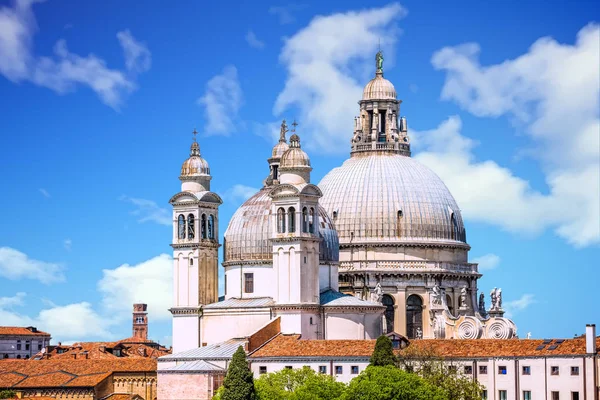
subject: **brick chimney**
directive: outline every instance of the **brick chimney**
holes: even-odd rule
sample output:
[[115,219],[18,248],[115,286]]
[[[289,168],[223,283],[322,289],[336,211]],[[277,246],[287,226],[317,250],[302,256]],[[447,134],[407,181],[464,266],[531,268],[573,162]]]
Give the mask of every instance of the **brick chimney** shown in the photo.
[[590,324],[586,325],[586,332],[585,336],[586,342],[586,353],[591,354],[595,354],[597,350],[596,345],[596,328],[595,324]]
[[133,337],[145,340],[147,340],[148,336],[148,329],[147,308],[147,304],[139,303],[133,305]]

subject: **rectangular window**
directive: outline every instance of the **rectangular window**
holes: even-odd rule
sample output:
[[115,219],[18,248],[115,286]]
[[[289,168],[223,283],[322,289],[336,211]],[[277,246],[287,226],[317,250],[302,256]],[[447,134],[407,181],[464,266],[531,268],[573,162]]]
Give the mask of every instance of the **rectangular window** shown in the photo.
[[579,400],[579,392],[572,392],[572,397],[571,395],[572,400]]
[[529,366],[523,366],[522,369],[522,375],[531,375],[531,367]]
[[552,391],[551,394],[551,400],[560,400],[559,396],[559,392],[557,391]]
[[507,370],[506,366],[499,366],[498,369],[498,374],[501,375],[505,375],[507,374]]
[[253,273],[245,273],[244,275],[245,289],[245,293],[253,293],[254,289],[253,280]]
[[482,390],[482,400],[486,400],[488,399],[487,390]]
[[531,391],[523,391],[523,400],[531,400]]
[[559,367],[557,366],[551,366],[551,375],[559,375]]
[[343,367],[341,366],[335,366],[335,374],[339,375],[343,373]]
[[571,375],[579,375],[579,367],[577,366],[572,366],[571,369]]
[[319,366],[319,373],[324,374],[328,373],[327,372],[327,367],[325,366]]
[[449,372],[453,374],[455,374],[457,371],[457,367],[453,365],[450,365],[448,368]]
[[21,341],[17,341],[17,350],[21,350],[22,346],[20,342]]
[[40,343],[42,342],[38,343],[38,350],[42,350],[42,343]]
[[464,374],[471,375],[473,372],[473,367],[471,366],[464,366]]
[[505,390],[499,390],[499,400],[507,400],[507,391]]
[[285,366],[285,369],[293,369],[293,367],[291,366]]
[[487,374],[487,365],[480,365],[479,368],[479,374]]
[[25,345],[25,350],[30,350],[30,344],[28,341]]
[[359,372],[359,367],[357,366],[351,366],[351,374],[358,374]]
[[259,374],[266,374],[267,372],[267,367],[265,366],[259,366]]

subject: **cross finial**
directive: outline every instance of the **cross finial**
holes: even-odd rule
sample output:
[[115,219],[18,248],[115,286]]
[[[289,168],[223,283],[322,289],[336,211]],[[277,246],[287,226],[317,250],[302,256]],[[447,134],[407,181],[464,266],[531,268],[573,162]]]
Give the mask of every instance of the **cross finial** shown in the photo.
[[295,119],[293,123],[292,122],[293,129],[292,127],[292,132],[295,133],[296,131],[296,127],[300,124],[298,124]]
[[195,143],[196,141],[196,136],[198,133],[195,127],[193,131],[194,138],[193,139]]

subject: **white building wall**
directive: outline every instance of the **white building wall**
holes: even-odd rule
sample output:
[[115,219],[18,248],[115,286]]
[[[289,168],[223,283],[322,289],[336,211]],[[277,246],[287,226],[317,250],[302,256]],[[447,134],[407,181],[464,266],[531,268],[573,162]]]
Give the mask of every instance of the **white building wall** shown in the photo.
[[[226,299],[233,298],[238,298],[275,297],[277,293],[276,274],[271,265],[238,265],[234,266],[228,266],[225,270],[227,288],[225,296]],[[253,273],[254,290],[253,293],[246,293],[244,289],[244,273]]]
[[199,339],[200,319],[198,315],[174,315],[172,319],[172,332],[173,354],[195,348],[200,347]]
[[205,310],[202,320],[201,327],[201,342],[208,345],[221,342],[233,338],[239,338],[249,336],[270,321],[270,309],[229,309],[227,310],[212,311]]
[[[263,366],[267,368],[266,371],[268,373],[277,372],[282,370],[287,367],[291,367],[294,369],[300,369],[307,366],[319,373],[319,367],[324,366],[326,369],[326,374],[329,375],[334,376],[337,381],[348,383],[368,366],[368,360],[342,360],[306,361],[298,361],[283,360],[279,361],[251,361],[251,370],[253,373],[256,380],[261,376],[260,367]],[[358,367],[358,373],[353,375],[352,371],[352,366]],[[336,367],[342,367],[342,374],[336,374]]]

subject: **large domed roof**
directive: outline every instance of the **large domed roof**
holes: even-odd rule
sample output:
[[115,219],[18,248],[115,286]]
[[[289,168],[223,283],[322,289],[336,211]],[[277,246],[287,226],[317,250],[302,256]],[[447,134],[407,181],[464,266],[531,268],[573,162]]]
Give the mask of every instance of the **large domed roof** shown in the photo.
[[[269,239],[272,232],[271,204],[272,200],[269,194],[273,187],[265,187],[246,201],[235,213],[231,219],[224,235],[224,262],[259,262],[263,261],[270,262],[272,258],[272,245]],[[321,239],[320,248],[320,260],[324,262],[337,262],[339,258],[339,246],[338,237],[330,218],[323,207],[319,205],[319,235]]]
[[319,201],[333,219],[341,244],[355,243],[408,242],[466,242],[465,231],[460,211],[452,195],[438,176],[429,169],[412,158],[396,154],[385,153],[358,154],[345,161],[343,165],[330,171],[318,185],[324,195]]
[[388,80],[384,78],[382,74],[378,73],[375,78],[369,81],[364,88],[363,92],[363,96],[362,100],[397,100],[397,94],[394,85]]

